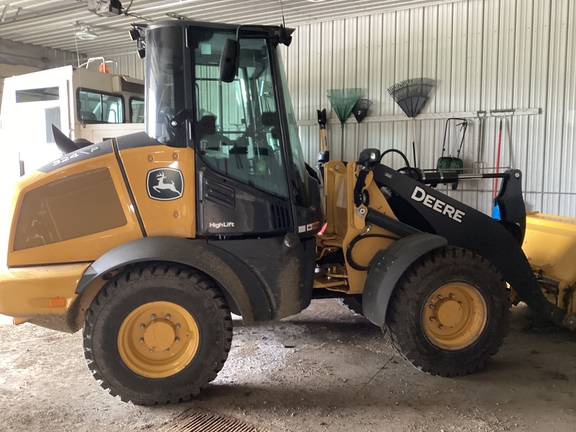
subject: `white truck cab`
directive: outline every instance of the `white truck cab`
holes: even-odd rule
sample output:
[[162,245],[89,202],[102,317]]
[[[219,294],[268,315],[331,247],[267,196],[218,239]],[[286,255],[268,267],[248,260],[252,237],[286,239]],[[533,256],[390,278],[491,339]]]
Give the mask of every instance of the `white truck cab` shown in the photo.
[[109,138],[136,132],[144,131],[144,86],[142,80],[135,79],[89,69],[66,66],[12,77],[5,78],[0,119],[0,142],[8,159],[6,167],[12,180],[60,157],[63,153],[56,147],[52,130],[53,124],[72,140],[82,138],[92,142],[99,142]]

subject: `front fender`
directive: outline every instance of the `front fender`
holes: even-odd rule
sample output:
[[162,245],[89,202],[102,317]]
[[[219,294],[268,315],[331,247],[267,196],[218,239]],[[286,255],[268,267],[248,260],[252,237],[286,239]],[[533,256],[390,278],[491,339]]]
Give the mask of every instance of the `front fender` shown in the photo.
[[395,242],[387,249],[377,253],[371,263],[363,292],[363,299],[362,304],[363,314],[374,324],[380,327],[384,325],[389,301],[395,286],[406,270],[413,262],[425,254],[433,250],[447,245],[447,240],[443,237],[427,233],[418,233],[403,238]]
[[[218,249],[208,247],[207,241],[161,236],[142,238],[126,243],[106,253],[92,264],[84,273],[79,282],[76,291],[79,296],[95,281],[107,273],[130,264],[142,262],[160,261],[178,263],[198,269],[213,278],[232,299],[235,303],[246,325],[250,325],[255,319],[260,320],[270,319],[271,312],[269,302],[256,277],[249,272],[239,261],[230,262],[231,258],[227,257],[226,261],[218,255]],[[239,279],[238,274],[243,274],[244,283]],[[258,316],[254,317],[254,310],[258,311]]]

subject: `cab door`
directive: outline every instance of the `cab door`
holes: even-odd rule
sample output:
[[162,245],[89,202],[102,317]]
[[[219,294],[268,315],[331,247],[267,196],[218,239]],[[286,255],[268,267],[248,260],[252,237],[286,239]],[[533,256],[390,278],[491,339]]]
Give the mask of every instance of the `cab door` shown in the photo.
[[192,51],[194,90],[194,145],[197,161],[197,225],[198,235],[244,236],[281,234],[295,231],[287,175],[287,162],[282,144],[282,135],[280,117],[274,84],[269,42],[265,39],[242,39],[238,75],[232,83],[225,83],[219,80],[219,61],[222,48],[226,39],[234,36],[231,31],[198,32],[191,38],[196,41]]

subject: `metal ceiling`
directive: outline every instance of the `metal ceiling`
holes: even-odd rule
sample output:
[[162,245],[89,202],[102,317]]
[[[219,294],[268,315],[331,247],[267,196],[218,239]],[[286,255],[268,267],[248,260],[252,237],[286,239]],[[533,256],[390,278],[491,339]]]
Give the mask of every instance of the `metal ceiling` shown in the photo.
[[[96,15],[88,10],[87,0],[0,0],[0,39],[9,40],[65,50],[84,53],[90,56],[103,55],[134,50],[135,46],[130,40],[127,32],[131,22],[143,22],[167,19],[171,16],[200,21],[211,21],[232,23],[281,24],[283,10],[287,27],[301,25],[301,24],[374,14],[389,11],[456,2],[461,0],[260,0],[122,0],[122,14],[117,16],[103,17]],[[74,35],[80,29],[82,24],[90,27],[99,37],[91,41],[81,40]]]

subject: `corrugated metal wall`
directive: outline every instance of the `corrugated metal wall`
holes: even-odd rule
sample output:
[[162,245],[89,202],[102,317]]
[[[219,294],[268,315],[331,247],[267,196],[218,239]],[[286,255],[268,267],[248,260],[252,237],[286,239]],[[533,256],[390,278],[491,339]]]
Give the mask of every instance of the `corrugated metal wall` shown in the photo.
[[[328,89],[359,87],[363,90],[362,96],[374,101],[368,117],[360,126],[360,144],[356,139],[358,126],[353,117],[346,123],[344,158],[353,161],[364,147],[398,148],[411,156],[412,123],[408,121],[389,121],[391,116],[404,116],[387,91],[388,86],[409,78],[424,77],[437,79],[437,86],[423,112],[443,114],[482,110],[542,108],[542,115],[516,116],[504,119],[501,165],[522,169],[528,209],[576,217],[576,176],[573,172],[576,98],[576,55],[570,47],[576,37],[576,3],[572,0],[471,0],[467,1],[336,21],[300,26],[294,36],[294,43],[286,50],[285,59],[295,109],[301,126],[300,133],[307,160],[315,165],[318,144],[317,109],[328,108],[330,119],[337,119],[326,96]],[[421,168],[433,168],[441,154],[445,120],[417,120],[414,125]],[[486,180],[459,186],[453,194],[467,203],[491,213],[492,182]],[[488,117],[485,122],[481,159],[489,167],[494,167],[499,118]],[[478,120],[472,118],[461,155],[467,168],[471,168],[478,155]],[[328,131],[334,160],[340,157],[340,124],[330,122]],[[399,158],[392,157],[384,161],[397,168],[401,166]],[[454,153],[454,138],[450,145]]]
[[144,61],[138,57],[135,51],[132,52],[115,54],[105,56],[106,61],[110,61],[113,63],[109,63],[110,71],[111,73],[118,74],[127,75],[133,78],[144,79]]
[[[411,142],[414,125],[418,164],[423,168],[433,168],[441,154],[446,117],[451,113],[511,109],[542,108],[541,115],[506,117],[503,122],[501,165],[519,168],[524,174],[524,191],[528,209],[576,217],[576,175],[572,166],[576,151],[572,143],[576,137],[576,55],[569,44],[576,39],[576,3],[572,0],[471,0],[301,26],[297,28],[292,45],[285,52],[285,63],[306,159],[314,166],[319,145],[316,109],[328,108],[330,120],[328,131],[333,158],[340,158],[341,128],[327,98],[327,90],[360,87],[363,97],[374,102],[366,120],[358,126],[352,115],[345,126],[344,159],[353,161],[365,147],[399,148],[412,158]],[[438,114],[438,120],[417,118],[413,125],[388,94],[387,88],[403,80],[418,77],[435,78],[437,85],[422,113],[426,115]],[[481,154],[478,160],[478,119],[471,118],[461,156],[469,170],[477,160],[484,161],[487,168],[495,165],[499,118],[489,117],[484,122]],[[462,183],[456,192],[442,188],[465,202],[486,212],[491,213],[492,181]],[[110,71],[143,78],[143,63],[134,53],[106,57],[117,62]],[[448,153],[455,153],[456,131],[451,128]],[[400,158],[393,156],[383,161],[397,168],[402,165]]]

